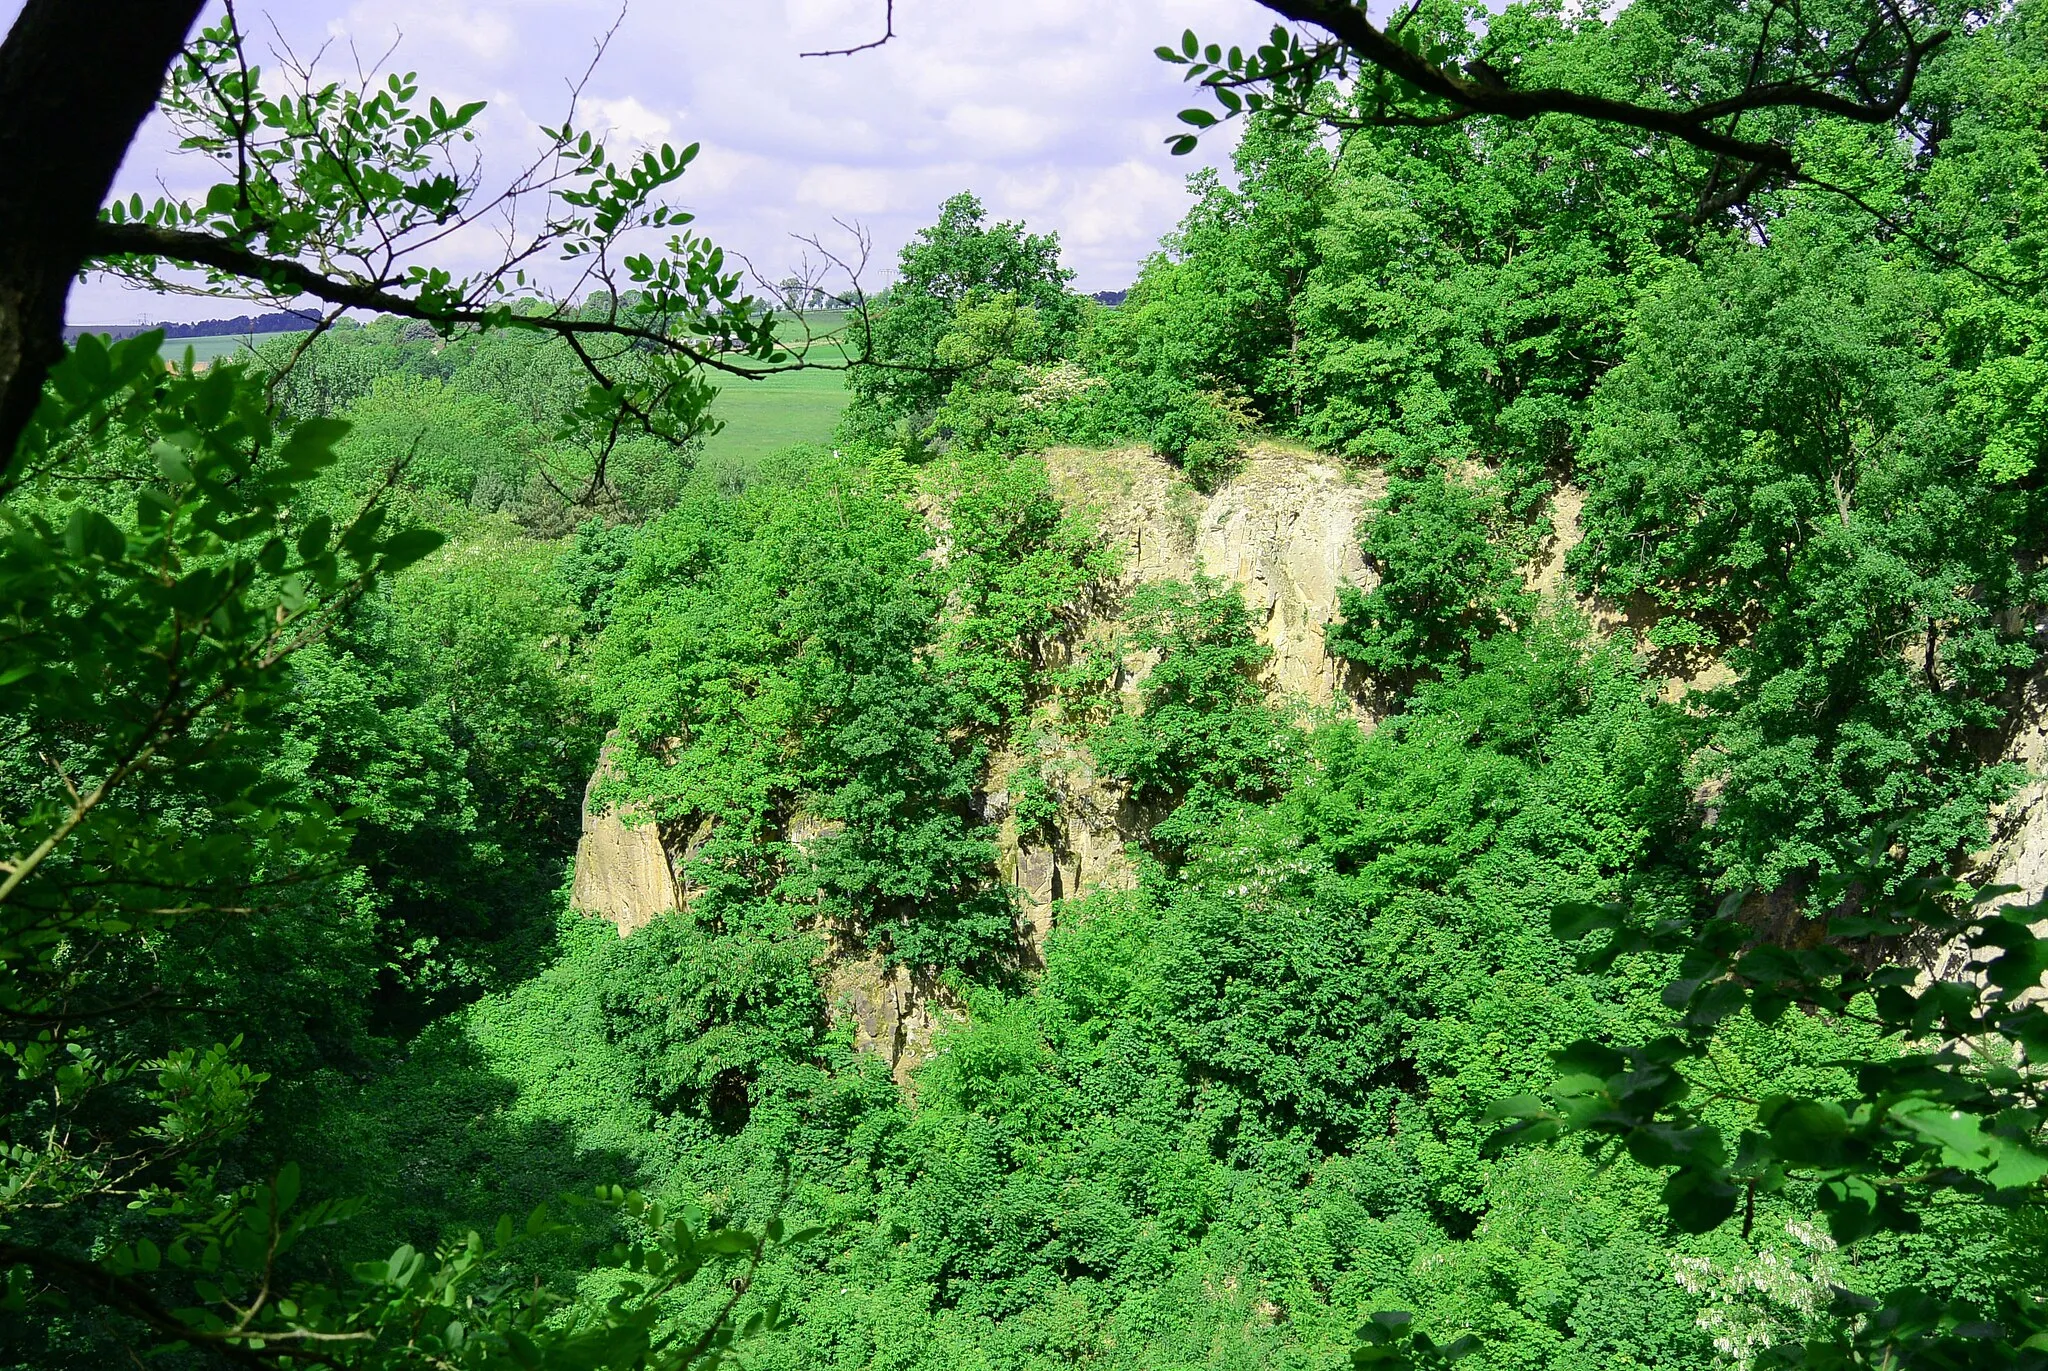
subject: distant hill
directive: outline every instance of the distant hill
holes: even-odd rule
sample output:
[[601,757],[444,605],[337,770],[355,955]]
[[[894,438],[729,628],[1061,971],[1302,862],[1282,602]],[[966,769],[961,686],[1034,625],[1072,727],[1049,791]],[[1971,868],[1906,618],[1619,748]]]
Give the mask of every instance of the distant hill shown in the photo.
[[1122,304],[1129,291],[1120,289],[1118,290],[1107,290],[1095,292],[1091,298],[1106,306],[1116,306]]
[[133,337],[145,332],[161,329],[169,339],[269,334],[298,331],[312,327],[320,318],[318,314],[296,311],[278,311],[253,316],[249,315],[193,322],[122,325],[67,325],[63,331],[65,342],[74,342],[81,335],[91,333],[117,340]]

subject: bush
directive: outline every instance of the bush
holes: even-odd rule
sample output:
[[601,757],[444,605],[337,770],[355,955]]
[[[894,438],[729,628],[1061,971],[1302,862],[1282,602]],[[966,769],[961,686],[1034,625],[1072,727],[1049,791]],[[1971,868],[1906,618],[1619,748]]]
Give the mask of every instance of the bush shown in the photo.
[[1508,555],[1489,534],[1489,524],[1499,517],[1499,507],[1488,488],[1459,481],[1438,468],[1416,477],[1395,477],[1361,530],[1361,549],[1379,581],[1369,592],[1346,586],[1339,593],[1341,619],[1328,627],[1329,651],[1360,666],[1382,682],[1403,686],[1467,669],[1478,644],[1525,619],[1531,606]]

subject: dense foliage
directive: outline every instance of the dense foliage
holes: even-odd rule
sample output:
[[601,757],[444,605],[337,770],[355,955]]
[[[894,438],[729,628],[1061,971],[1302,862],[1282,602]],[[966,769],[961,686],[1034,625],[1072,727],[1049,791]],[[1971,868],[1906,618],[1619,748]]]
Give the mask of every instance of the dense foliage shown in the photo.
[[[1075,295],[1056,240],[953,196],[864,314],[839,432],[747,470],[695,471],[703,379],[622,354],[601,404],[573,348],[519,316],[343,324],[207,370],[163,366],[154,339],[78,344],[6,473],[0,553],[0,1145],[0,1367],[106,1366],[161,1342],[169,1364],[706,1367],[737,1345],[769,1368],[1306,1368],[1448,1361],[1489,1368],[2048,1365],[2047,942],[1973,861],[2022,783],[2042,593],[2048,77],[2037,5],[1981,13],[1929,58],[1903,136],[1815,114],[1758,114],[1821,180],[1763,185],[1629,127],[1554,116],[1331,129],[1372,92],[1317,84],[1246,122],[1232,176],[1193,176],[1189,214],[1113,309]],[[1230,564],[1141,581],[1103,529],[1204,507],[1256,445],[1359,483],[1358,577],[1323,627],[1338,690],[1319,703],[1274,688],[1272,635]],[[1716,91],[1754,16],[1640,1],[1608,22],[1538,3],[1487,18],[1484,61],[1627,97],[1685,61]],[[682,900],[627,936],[569,905],[578,833],[603,813],[657,834]],[[1171,511],[1092,507],[1065,479],[1116,446],[1177,466]],[[1480,57],[1477,11],[1423,5],[1411,19],[1433,62]],[[1026,863],[1089,875],[1030,937]],[[677,304],[595,295],[550,318],[596,324]],[[635,431],[618,416],[659,393],[666,418]]]
[[1372,677],[1396,688],[1425,675],[1465,669],[1477,645],[1526,615],[1527,603],[1494,498],[1444,469],[1413,476],[1394,476],[1363,532],[1361,547],[1378,583],[1369,591],[1346,585],[1339,592],[1340,620],[1329,627],[1329,651],[1364,668]]

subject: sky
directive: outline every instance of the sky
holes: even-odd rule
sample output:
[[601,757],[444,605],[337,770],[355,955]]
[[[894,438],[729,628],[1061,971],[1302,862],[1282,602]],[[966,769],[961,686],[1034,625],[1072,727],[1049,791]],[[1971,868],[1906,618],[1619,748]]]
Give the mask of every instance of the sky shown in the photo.
[[[675,191],[702,231],[779,280],[804,253],[791,235],[818,234],[844,250],[835,219],[864,225],[876,246],[866,285],[885,283],[899,247],[957,190],[974,190],[995,218],[1023,219],[1034,231],[1056,230],[1082,290],[1122,288],[1187,207],[1186,174],[1227,158],[1230,139],[1212,134],[1194,157],[1171,158],[1161,143],[1192,98],[1152,49],[1192,26],[1205,41],[1256,42],[1272,18],[1252,0],[897,0],[893,42],[849,57],[802,58],[803,51],[863,43],[882,33],[885,0],[631,0],[621,20],[619,0],[240,0],[239,11],[262,61],[281,40],[303,58],[326,46],[322,69],[342,77],[398,43],[389,67],[419,73],[423,92],[490,102],[479,125],[486,184],[536,146],[536,126],[562,120],[570,81],[587,67],[597,38],[619,23],[605,56],[583,91],[580,123],[613,131],[614,150],[641,143],[702,143],[700,156]],[[114,324],[234,314],[218,301],[144,295],[109,281],[76,285],[68,312],[72,322]],[[152,124],[134,146],[117,182],[117,194],[195,193],[214,177],[198,159],[175,154],[165,129]],[[0,17],[11,23],[20,0],[0,0]],[[445,264],[465,266],[460,246]]]

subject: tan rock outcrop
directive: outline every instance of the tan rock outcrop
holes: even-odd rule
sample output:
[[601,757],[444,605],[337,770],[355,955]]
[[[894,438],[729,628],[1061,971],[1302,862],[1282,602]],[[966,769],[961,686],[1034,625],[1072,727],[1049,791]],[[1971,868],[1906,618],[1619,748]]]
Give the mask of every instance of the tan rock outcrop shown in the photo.
[[[2013,795],[1992,809],[1992,843],[1970,863],[1972,879],[1981,877],[1984,884],[2019,887],[2016,893],[2000,900],[2002,905],[2031,904],[2048,898],[2048,666],[2037,666],[2023,684],[2020,703],[2014,714],[2001,748],[2001,760],[2019,765],[2027,778]],[[1928,969],[1934,976],[1947,979],[1977,975],[1967,949],[1959,944],[1945,948]],[[2048,936],[2048,919],[2032,924],[2035,934]],[[1981,963],[1996,954],[1987,952],[1974,960]],[[2038,989],[2028,998],[2040,998]]]
[[2026,683],[2019,711],[2002,750],[2002,759],[2022,766],[2029,778],[2015,794],[1993,810],[1993,844],[1976,864],[1994,884],[2020,886],[2019,901],[2038,901],[2048,889],[2048,680],[2038,670]]
[[575,858],[572,897],[574,908],[609,919],[623,937],[681,904],[681,894],[667,847],[656,824],[643,820],[635,822],[631,814],[598,808],[594,798],[599,787],[613,775],[610,754],[612,740],[608,738],[598,766],[586,786],[582,811],[582,831]]
[[901,966],[886,967],[878,956],[870,955],[854,959],[837,957],[823,967],[824,994],[835,1023],[852,1025],[855,1048],[883,1058],[899,1086],[909,1086],[911,1072],[930,1057],[935,1037],[944,1024],[965,1018],[964,1006],[950,992],[929,977],[918,975]]
[[[1046,645],[1048,665],[1062,665],[1080,642],[1114,637],[1129,593],[1142,583],[1208,576],[1238,586],[1252,612],[1258,638],[1273,651],[1264,676],[1270,691],[1371,721],[1344,663],[1327,653],[1323,629],[1338,616],[1340,588],[1373,584],[1359,547],[1359,524],[1386,486],[1382,478],[1300,450],[1263,444],[1252,450],[1238,475],[1208,496],[1198,492],[1167,462],[1149,451],[1056,449],[1044,454],[1054,491],[1069,509],[1086,514],[1123,561],[1120,577],[1093,596],[1071,643]],[[1060,727],[991,760],[982,814],[1000,833],[997,873],[1017,897],[1020,959],[1036,966],[1061,903],[1100,889],[1128,888],[1136,877],[1129,849],[1156,817],[1135,811],[1118,787],[1099,778],[1087,748],[1062,734],[1082,730]],[[625,934],[685,902],[683,845],[615,815],[592,813],[587,804],[574,884],[578,906],[611,919]],[[900,1079],[928,1053],[931,1037],[950,1014],[964,1013],[936,988],[873,958],[839,955],[820,968],[835,1015],[853,1024],[857,1044],[884,1057]],[[1532,590],[1566,594],[1565,555],[1578,540],[1579,493],[1565,486],[1550,508],[1554,529],[1523,573]],[[1059,802],[1059,819],[1047,829],[1020,833],[1011,810],[1010,779],[1028,765],[1046,779]],[[2035,798],[2041,840],[2028,850],[2048,878],[2048,788]],[[1116,685],[1129,695],[1139,690],[1150,662],[1132,655]],[[835,827],[798,815],[788,835],[802,846]],[[1583,603],[1602,632],[1629,622],[1618,609]],[[1680,693],[1694,681],[1682,673],[1667,683],[1667,693]]]
[[[1273,694],[1370,719],[1353,692],[1348,666],[1326,650],[1324,627],[1338,616],[1340,588],[1373,584],[1359,546],[1359,523],[1386,488],[1383,479],[1302,450],[1266,444],[1252,448],[1237,475],[1207,496],[1199,492],[1166,460],[1145,449],[1053,449],[1044,454],[1054,492],[1071,511],[1086,515],[1122,560],[1119,579],[1098,591],[1076,639],[1114,638],[1131,591],[1141,584],[1206,577],[1237,586],[1251,612],[1256,636],[1272,653],[1262,677]],[[1157,817],[1135,810],[1120,788],[1097,777],[1089,751],[1067,738],[1043,737],[1036,756],[998,756],[990,770],[987,818],[1001,826],[1000,874],[1017,896],[1023,962],[1037,964],[1061,902],[1102,889],[1128,888],[1136,878],[1128,849]],[[1036,767],[1058,797],[1061,812],[1052,832],[1020,833],[1009,812],[1009,779],[1025,766]],[[1137,694],[1152,663],[1144,654],[1126,653],[1116,685],[1127,697]],[[1056,645],[1047,658],[1060,664],[1069,654]]]
[[[1068,508],[1088,514],[1102,539],[1121,553],[1122,575],[1093,598],[1076,639],[1111,637],[1130,591],[1142,583],[1210,576],[1241,588],[1261,641],[1273,650],[1265,681],[1273,692],[1371,720],[1344,665],[1325,650],[1324,626],[1338,616],[1338,592],[1346,583],[1368,588],[1373,583],[1359,548],[1359,524],[1384,489],[1384,479],[1299,450],[1261,444],[1234,478],[1207,496],[1196,491],[1165,461],[1149,451],[1056,449],[1044,454],[1054,491]],[[1127,850],[1151,821],[1096,775],[1086,747],[1050,735],[1034,742],[1031,757],[1005,752],[991,762],[983,814],[1000,831],[998,874],[1017,896],[1020,958],[1035,966],[1062,902],[1100,889],[1128,887],[1136,872]],[[606,770],[603,763],[587,790],[575,871],[574,904],[613,921],[623,936],[688,901],[681,873],[704,832],[683,837],[590,805]],[[820,969],[835,1017],[853,1024],[856,1044],[885,1058],[899,1081],[928,1055],[932,1037],[949,1017],[965,1014],[941,989],[869,957],[837,956]],[[2028,902],[2048,895],[2048,667],[2031,677],[2001,753],[2027,771],[2028,783],[1994,813],[1994,839],[1971,868],[1993,882],[2019,886]],[[1571,594],[1564,558],[1580,539],[1582,492],[1566,483],[1546,508],[1553,527],[1522,571],[1527,587],[1546,596]],[[1019,832],[1010,808],[1010,778],[1028,764],[1053,783],[1061,810],[1050,831]],[[1667,699],[1730,679],[1719,659],[1658,655],[1649,661]],[[1644,632],[1655,620],[1654,607],[1576,600],[1599,633]],[[788,835],[801,845],[831,832],[833,826],[797,816]],[[1117,686],[1135,694],[1150,663],[1133,656]],[[1970,974],[1951,954],[1935,974]],[[1050,665],[1068,660],[1068,646],[1054,644],[1046,652]]]
[[[1140,837],[1148,819],[1127,802],[1120,789],[1098,779],[1089,752],[1071,740],[1046,738],[1035,757],[1002,754],[992,763],[983,816],[998,829],[998,875],[1016,897],[1020,959],[1027,968],[1042,966],[1044,947],[1059,903],[1101,889],[1128,889],[1136,883],[1136,869],[1125,846]],[[1007,788],[1024,766],[1036,766],[1050,781],[1061,811],[1052,831],[1020,831]]]
[[1316,705],[1347,704],[1344,665],[1325,651],[1323,626],[1337,616],[1337,591],[1344,583],[1370,584],[1358,543],[1357,523],[1385,486],[1377,473],[1362,474],[1311,454],[1264,444],[1252,450],[1238,475],[1207,497],[1200,494],[1164,459],[1144,449],[1095,450],[1055,449],[1044,454],[1054,489],[1065,505],[1089,513],[1103,539],[1119,550],[1124,560],[1120,591],[1144,582],[1191,579],[1198,573],[1238,585],[1252,613],[1260,641],[1274,651],[1265,674],[1270,688]]

